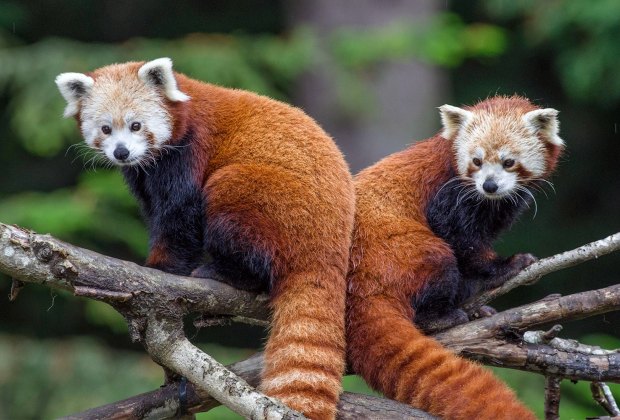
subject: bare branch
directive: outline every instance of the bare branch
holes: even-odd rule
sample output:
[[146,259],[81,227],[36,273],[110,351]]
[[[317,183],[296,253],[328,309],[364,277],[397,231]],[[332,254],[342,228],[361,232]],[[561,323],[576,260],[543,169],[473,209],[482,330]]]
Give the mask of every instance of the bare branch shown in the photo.
[[592,394],[594,400],[602,406],[611,416],[620,416],[620,410],[611,391],[609,387],[606,383],[602,382],[592,382],[590,386]]
[[592,346],[585,346],[575,341],[556,338],[545,341],[545,332],[525,332],[521,337],[521,332],[533,326],[562,320],[577,319],[592,315],[620,309],[620,284],[602,289],[580,293],[563,297],[556,297],[510,309],[490,317],[469,322],[434,335],[437,340],[455,352],[489,365],[512,368],[545,374],[555,374],[567,379],[597,381],[620,382],[620,352],[616,350],[611,351]]
[[[457,343],[453,343],[440,340],[446,347],[463,356],[492,366],[515,369],[547,375],[555,375],[570,380],[584,380],[593,381],[602,380],[611,382],[620,383],[620,352],[616,350],[603,350],[599,348],[589,348],[582,344],[573,348],[560,344],[553,340],[551,344],[523,344],[500,339],[474,339],[468,342],[464,340]],[[577,343],[573,340],[553,339],[568,342]]]
[[559,420],[559,413],[560,397],[561,395],[560,390],[561,378],[557,376],[547,376],[545,379],[545,420]]
[[177,276],[99,254],[58,240],[48,235],[41,235],[21,228],[0,223],[0,271],[24,283],[35,283],[71,291],[77,295],[81,295],[107,302],[118,308],[119,304],[137,301],[143,305],[131,304],[132,308],[147,307],[173,308],[184,313],[192,312],[235,315],[243,319],[257,319],[264,320],[268,318],[267,296],[254,294],[238,290],[216,280]]
[[580,319],[612,311],[620,310],[620,283],[609,287],[596,290],[583,292],[563,297],[546,298],[542,300],[504,311],[490,317],[476,320],[452,328],[436,335],[442,341],[451,339],[457,341],[459,337],[492,338],[502,333],[502,329],[509,328],[517,330],[524,330],[534,326],[553,322]]
[[300,415],[282,404],[256,391],[244,381],[192,345],[183,335],[182,316],[190,311],[211,312],[261,318],[267,315],[266,297],[245,293],[213,280],[173,276],[157,271],[107,257],[63,243],[46,235],[38,235],[25,230],[0,224],[0,253],[7,258],[0,258],[0,270],[24,282],[44,283],[49,286],[71,290],[76,294],[110,303],[127,318],[132,339],[142,341],[154,360],[187,378],[241,415],[254,418],[304,418]]
[[194,346],[183,336],[182,320],[152,316],[148,319],[144,343],[149,353],[155,361],[187,379],[204,391],[237,413],[247,418],[258,419],[304,419],[303,415],[290,409],[278,401],[258,392],[244,380],[229,370],[214,359]]
[[542,259],[534,263],[499,287],[481,294],[473,298],[462,307],[467,313],[471,313],[481,306],[519,286],[535,284],[542,276],[550,273],[564,269],[607,254],[616,251],[620,249],[620,233],[616,233],[605,238],[582,246],[573,250]]

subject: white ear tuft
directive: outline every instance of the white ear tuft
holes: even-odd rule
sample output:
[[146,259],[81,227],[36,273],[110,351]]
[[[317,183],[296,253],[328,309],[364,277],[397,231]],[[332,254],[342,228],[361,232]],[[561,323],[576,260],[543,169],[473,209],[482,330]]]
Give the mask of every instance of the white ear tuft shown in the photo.
[[178,91],[177,83],[172,70],[172,60],[169,58],[160,58],[146,63],[139,69],[138,74],[139,78],[145,83],[163,90],[164,94],[170,101],[181,102],[189,100],[189,96],[179,90]]
[[64,112],[64,117],[70,117],[76,115],[79,110],[79,101],[89,93],[94,83],[94,79],[82,73],[62,73],[56,77],[55,81],[62,95],[67,102],[67,105]]
[[558,146],[564,145],[564,141],[559,136],[559,122],[557,118],[559,111],[552,108],[533,110],[525,114],[523,118],[527,126],[531,128],[536,133],[541,133],[551,143]]
[[445,104],[439,107],[443,128],[442,136],[447,139],[453,138],[460,130],[472,117],[472,112],[461,108]]

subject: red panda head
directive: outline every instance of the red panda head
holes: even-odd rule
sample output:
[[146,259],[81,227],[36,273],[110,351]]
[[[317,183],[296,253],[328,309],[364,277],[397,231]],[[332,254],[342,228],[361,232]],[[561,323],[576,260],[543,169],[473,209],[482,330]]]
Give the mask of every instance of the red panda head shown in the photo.
[[476,105],[465,109],[447,105],[440,106],[440,110],[443,126],[442,136],[453,142],[456,169],[460,178],[474,182],[476,190],[483,196],[492,199],[506,197],[529,183],[543,179],[554,170],[559,156],[564,147],[564,142],[559,136],[558,111],[550,108],[540,109],[531,104],[526,98],[514,97],[496,97],[483,101]]
[[62,73],[56,79],[56,83],[67,104],[64,114],[65,118],[74,116],[78,119],[83,137],[88,145],[104,153],[111,162],[118,165],[128,165],[137,164],[151,157],[155,151],[163,147],[172,138],[173,122],[165,101],[179,102],[188,101],[189,97],[178,89],[172,68],[172,61],[168,58],[161,58],[145,63],[128,63],[111,65],[96,70],[88,75],[79,73]]

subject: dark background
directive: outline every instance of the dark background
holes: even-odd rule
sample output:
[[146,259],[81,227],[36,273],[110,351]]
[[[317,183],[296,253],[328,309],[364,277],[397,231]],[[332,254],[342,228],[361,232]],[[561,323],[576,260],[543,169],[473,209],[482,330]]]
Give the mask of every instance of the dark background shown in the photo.
[[[171,57],[177,70],[204,81],[256,91],[301,106],[334,136],[355,172],[418,139],[432,136],[439,128],[437,106],[471,104],[490,95],[519,93],[540,105],[560,109],[561,135],[569,147],[553,180],[556,189],[537,196],[538,212],[529,212],[496,245],[505,255],[524,250],[545,257],[618,232],[619,184],[620,40],[620,3],[610,0],[591,2],[572,0],[507,2],[502,0],[454,1],[241,1],[105,1],[0,0],[0,175],[0,221],[24,226],[109,255],[141,263],[146,253],[146,235],[135,204],[116,171],[101,167],[81,145],[82,141],[72,120],[62,120],[63,101],[52,80],[64,71],[86,71],[114,62]],[[0,418],[46,418],[67,414],[155,388],[161,381],[161,371],[128,338],[123,320],[107,306],[34,286],[26,288],[15,303],[0,303]],[[515,291],[494,304],[502,309],[538,299],[550,293],[568,294],[616,284],[620,255],[611,255],[550,276],[535,286]],[[240,359],[261,346],[265,335],[263,329],[237,325],[193,332],[194,340],[224,363]],[[561,335],[610,348],[620,348],[620,317],[615,313],[566,324]],[[587,384],[563,384],[562,418],[581,418],[603,413],[590,400]],[[530,373],[497,371],[539,415],[542,415],[542,378]],[[346,378],[347,389],[365,391],[359,379]],[[0,275],[0,296],[7,296],[11,281]],[[202,417],[221,418],[234,415],[222,409]]]

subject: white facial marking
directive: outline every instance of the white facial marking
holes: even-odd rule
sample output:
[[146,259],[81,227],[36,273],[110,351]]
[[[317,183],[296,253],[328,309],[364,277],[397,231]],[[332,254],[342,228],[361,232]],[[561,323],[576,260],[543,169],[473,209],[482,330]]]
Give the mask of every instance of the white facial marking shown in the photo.
[[[144,137],[136,133],[130,132],[129,125],[125,125],[121,130],[113,130],[112,134],[107,137],[101,144],[101,148],[110,161],[121,166],[134,164],[140,161],[144,156],[148,149],[148,144]],[[114,151],[120,147],[125,147],[129,152],[129,156],[126,158],[121,160],[114,156]]]
[[[516,173],[506,171],[501,164],[483,163],[479,170],[472,174],[472,178],[475,182],[476,188],[479,192],[488,198],[500,198],[512,193],[518,183]],[[486,180],[494,181],[497,185],[497,191],[491,193],[484,190],[483,186]]]

